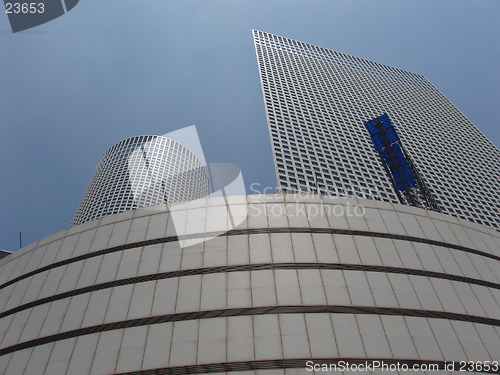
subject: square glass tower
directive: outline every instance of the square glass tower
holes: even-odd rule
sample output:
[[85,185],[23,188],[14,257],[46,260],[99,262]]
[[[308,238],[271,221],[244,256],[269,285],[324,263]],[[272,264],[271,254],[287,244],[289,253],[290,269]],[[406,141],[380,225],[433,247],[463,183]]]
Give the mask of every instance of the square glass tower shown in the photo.
[[281,190],[304,191],[336,195],[350,195],[399,203],[397,196],[363,123],[385,113],[389,115],[412,161],[442,212],[495,228],[500,228],[500,150],[489,140],[435,87],[423,76],[367,60],[260,31],[254,30],[253,34],[279,186]]

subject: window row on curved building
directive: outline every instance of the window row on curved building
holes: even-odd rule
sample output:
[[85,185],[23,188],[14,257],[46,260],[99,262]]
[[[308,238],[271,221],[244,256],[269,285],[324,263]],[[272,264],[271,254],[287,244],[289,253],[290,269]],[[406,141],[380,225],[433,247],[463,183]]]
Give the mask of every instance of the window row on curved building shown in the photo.
[[[426,369],[435,366],[448,374],[450,361],[498,361],[500,338],[499,232],[447,215],[386,202],[294,194],[198,199],[183,207],[155,206],[155,210],[139,209],[100,218],[49,236],[0,260],[0,373],[7,375],[40,374],[194,374],[198,373],[285,374],[306,374],[316,365],[381,363]],[[235,229],[231,224],[239,211],[245,217]],[[198,239],[190,246],[181,246],[180,241]],[[471,372],[485,371],[475,366]]]

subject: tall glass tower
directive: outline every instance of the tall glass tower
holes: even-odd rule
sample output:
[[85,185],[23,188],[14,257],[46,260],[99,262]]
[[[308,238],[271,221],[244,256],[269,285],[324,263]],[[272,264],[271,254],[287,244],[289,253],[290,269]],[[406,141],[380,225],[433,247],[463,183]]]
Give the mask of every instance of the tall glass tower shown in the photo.
[[109,215],[137,208],[201,198],[210,195],[210,185],[207,171],[196,155],[179,142],[163,136],[146,135],[128,138],[111,147],[103,156],[99,162],[71,222],[71,226],[77,225]]
[[407,152],[426,187],[442,212],[495,228],[500,228],[500,150],[489,140],[435,87],[423,76],[367,60],[260,31],[253,32],[278,182],[281,190],[317,192],[323,194],[345,194],[386,201],[399,202],[396,192],[363,123],[387,113],[392,121]]

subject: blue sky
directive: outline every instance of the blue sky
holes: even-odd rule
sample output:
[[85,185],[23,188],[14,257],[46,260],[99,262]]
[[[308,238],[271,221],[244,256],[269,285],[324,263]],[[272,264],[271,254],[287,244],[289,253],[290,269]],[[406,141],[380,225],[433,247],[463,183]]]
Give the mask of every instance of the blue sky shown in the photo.
[[142,134],[162,134],[193,124],[197,126],[208,162],[229,162],[241,166],[247,186],[253,183],[274,187],[276,183],[251,29],[258,29],[423,74],[498,146],[500,141],[497,122],[500,117],[500,48],[498,43],[500,4],[497,0],[143,0],[82,0],[72,11],[60,18],[31,30],[12,35],[5,13],[0,14],[0,249],[18,249],[18,233],[22,230],[24,245],[67,227],[98,161],[107,148],[127,137]]

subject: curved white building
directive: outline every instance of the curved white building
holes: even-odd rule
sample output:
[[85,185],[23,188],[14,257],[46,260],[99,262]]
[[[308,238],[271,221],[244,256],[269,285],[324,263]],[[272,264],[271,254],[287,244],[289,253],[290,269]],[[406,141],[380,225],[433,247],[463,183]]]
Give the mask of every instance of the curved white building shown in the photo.
[[77,225],[109,215],[141,207],[146,207],[166,203],[178,202],[206,197],[210,194],[210,187],[208,175],[204,166],[192,152],[180,143],[172,139],[161,136],[148,135],[132,137],[124,140],[111,147],[103,156],[99,162],[71,222],[71,226]]
[[[358,366],[375,362],[412,369],[438,368],[448,370],[452,360],[457,371],[462,361],[475,361],[464,368],[472,372],[484,371],[488,360],[490,372],[498,373],[498,355],[500,351],[500,296],[499,287],[500,234],[491,229],[451,216],[402,205],[366,200],[278,194],[274,195],[201,199],[176,210],[185,221],[173,223],[166,205],[124,212],[82,224],[47,237],[0,260],[0,373],[7,375],[150,374],[240,373],[245,374],[305,374],[318,365]],[[217,237],[181,249],[179,240],[211,237],[212,232],[226,230],[235,217],[227,218],[227,212],[247,214],[242,224]]]

